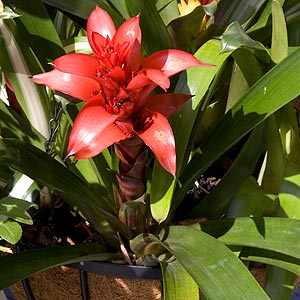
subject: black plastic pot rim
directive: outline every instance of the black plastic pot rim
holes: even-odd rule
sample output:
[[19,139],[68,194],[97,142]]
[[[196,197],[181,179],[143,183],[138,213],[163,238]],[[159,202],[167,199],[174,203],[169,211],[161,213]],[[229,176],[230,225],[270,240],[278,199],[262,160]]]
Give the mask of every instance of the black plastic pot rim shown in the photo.
[[83,271],[112,277],[116,277],[126,279],[152,280],[162,280],[162,275],[160,267],[150,267],[131,265],[122,265],[113,263],[103,262],[98,262],[92,261],[90,262],[84,262],[68,264],[67,267],[75,268]]

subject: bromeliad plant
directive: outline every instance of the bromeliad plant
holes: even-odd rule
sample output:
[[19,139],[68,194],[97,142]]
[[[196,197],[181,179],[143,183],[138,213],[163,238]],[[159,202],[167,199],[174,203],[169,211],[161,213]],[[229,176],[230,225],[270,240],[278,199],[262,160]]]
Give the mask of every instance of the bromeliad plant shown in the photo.
[[[45,203],[62,199],[98,233],[102,242],[25,251],[0,258],[0,289],[44,269],[69,262],[88,260],[108,261],[125,257],[128,263],[148,265],[159,264],[163,274],[165,300],[199,299],[199,289],[209,299],[287,299],[292,291],[286,287],[293,284],[295,274],[299,276],[299,142],[297,116],[293,107],[299,94],[300,58],[298,31],[299,7],[297,1],[258,1],[254,4],[247,1],[201,1],[191,13],[180,16],[177,1],[55,1],[7,1],[0,25],[1,36],[0,61],[2,75],[1,98],[15,105],[0,104],[1,139],[0,144],[0,164],[2,188],[0,203],[0,212],[11,219],[0,221],[0,237],[12,243],[18,242],[12,224],[21,219],[8,210],[14,207],[30,221],[25,211],[34,205],[21,206],[16,199],[37,200],[40,212],[45,211]],[[257,283],[241,260],[268,263],[265,290]],[[200,192],[203,178],[214,176],[222,181],[210,191]],[[220,174],[215,173],[230,159],[231,164]],[[126,245],[126,251],[120,252],[120,244]],[[183,1],[188,6],[196,1]],[[18,113],[11,108],[18,104]],[[9,82],[12,90],[6,88]]]
[[[190,54],[176,49],[163,50],[153,53],[142,61],[141,50],[141,34],[139,24],[139,16],[131,18],[122,24],[116,31],[113,21],[106,11],[96,7],[88,18],[87,27],[87,36],[94,55],[82,54],[68,54],[57,59],[53,63],[55,69],[50,72],[33,76],[33,81],[40,84],[44,84],[54,90],[62,92],[86,102],[75,120],[70,136],[67,156],[74,155],[74,160],[90,158],[100,153],[114,143],[116,154],[120,160],[118,179],[118,201],[120,206],[129,201],[140,199],[145,193],[144,167],[148,163],[145,144],[151,149],[164,169],[175,177],[176,171],[176,163],[175,142],[172,130],[166,118],[177,110],[189,99],[191,95],[167,93],[150,95],[157,86],[166,91],[170,86],[169,77],[190,67],[208,65],[197,60]],[[133,229],[141,226],[133,220],[128,220],[127,224]],[[143,215],[142,212],[136,211],[135,216]]]

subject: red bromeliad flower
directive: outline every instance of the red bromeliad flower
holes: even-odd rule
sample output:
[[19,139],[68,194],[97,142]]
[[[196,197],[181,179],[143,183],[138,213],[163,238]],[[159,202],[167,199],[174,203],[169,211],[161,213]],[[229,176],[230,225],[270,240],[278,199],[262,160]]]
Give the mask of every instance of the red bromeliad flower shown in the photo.
[[185,52],[173,49],[159,51],[142,60],[140,49],[141,43],[141,33],[139,25],[139,15],[127,20],[116,30],[113,22],[108,13],[97,6],[88,18],[87,29],[87,34],[89,42],[94,54],[70,54],[60,57],[53,62],[54,70],[33,76],[33,80],[37,83],[46,85],[53,89],[87,102],[76,118],[70,136],[67,156],[74,155],[75,160],[89,158],[98,154],[111,145],[126,139],[140,138],[154,153],[163,167],[174,176],[176,171],[176,160],[174,136],[167,117],[181,107],[191,96],[183,94],[172,94],[168,93],[151,96],[153,89],[158,86],[165,90],[169,88],[169,77],[192,66],[208,66],[210,65],[199,61],[190,54]]

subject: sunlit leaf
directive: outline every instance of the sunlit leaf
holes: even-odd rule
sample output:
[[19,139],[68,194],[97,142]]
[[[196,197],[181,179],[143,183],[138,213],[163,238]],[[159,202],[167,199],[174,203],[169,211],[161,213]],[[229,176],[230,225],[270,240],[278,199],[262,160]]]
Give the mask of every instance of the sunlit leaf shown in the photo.
[[[240,100],[225,116],[220,122],[214,131],[205,142],[202,146],[201,153],[197,153],[192,159],[181,178],[183,185],[177,195],[180,198],[203,172],[212,163],[234,144],[253,128],[257,126],[268,117],[293,99],[300,93],[300,88],[298,83],[298,79],[300,75],[300,49],[298,49],[267,73],[255,84],[247,92]],[[289,78],[288,82],[285,78]]]
[[197,283],[200,288],[207,297],[213,300],[226,299],[230,300],[239,299],[247,299],[251,300],[256,299],[269,299],[243,264],[227,247],[210,236],[197,229],[185,226],[175,226],[170,228],[166,239],[163,243],[175,257],[178,261]]
[[297,238],[300,231],[300,221],[285,218],[269,217],[258,218],[240,217],[242,218],[231,219],[227,219],[211,221],[200,224],[201,229],[205,232],[213,236],[224,243],[230,245],[235,245],[252,247],[274,251],[296,258],[300,258],[299,250],[300,240]]
[[[119,221],[117,217],[109,210],[105,210],[105,200],[100,200],[107,195],[104,189],[99,188],[96,195],[93,190],[88,188],[88,185],[63,165],[45,153],[30,145],[13,139],[4,139],[0,141],[0,163],[11,167],[25,174],[43,185],[53,188],[68,204],[77,209],[90,221],[92,225],[110,240],[117,242],[113,234],[113,231],[109,224],[111,224],[126,236],[130,238],[132,234],[126,225]],[[35,168],[31,168],[34,163]]]
[[15,23],[11,20],[5,20],[5,22],[0,20],[0,40],[2,43],[2,47],[0,47],[0,63],[1,67],[11,84],[13,88],[19,103],[26,116],[30,121],[33,127],[41,133],[45,137],[49,135],[48,123],[50,113],[49,108],[48,97],[45,91],[44,87],[39,87],[34,84],[30,78],[33,73],[41,71],[40,67],[29,47],[26,41],[22,37],[20,32]]
[[234,22],[227,27],[226,30],[223,35],[222,40],[222,53],[226,53],[225,52],[234,50],[242,46],[243,46],[250,49],[256,50],[260,50],[265,51],[265,48],[260,44],[249,37],[238,22]]
[[288,39],[287,30],[286,26],[284,13],[281,6],[279,1],[277,0],[276,1],[272,1],[272,39],[271,56],[274,62],[277,63],[281,61],[283,59],[287,57],[288,53]]
[[120,258],[118,255],[108,254],[104,246],[97,244],[87,244],[83,245],[60,247],[50,247],[41,249],[29,250],[12,255],[0,256],[0,266],[2,271],[0,274],[0,289],[10,286],[10,285],[38,272],[44,270],[57,266],[69,263],[80,262],[89,260],[102,261]]
[[175,260],[169,263],[161,263],[161,266],[163,278],[164,298],[166,300],[186,300],[188,296],[188,300],[199,300],[199,290],[197,284],[180,264],[178,261]]
[[1,237],[6,241],[9,243],[13,244],[17,243],[20,239],[22,235],[22,229],[20,225],[15,221],[8,219],[6,220],[0,220],[0,237]]
[[6,197],[1,199],[0,200],[0,215],[3,215],[9,217],[9,218],[22,223],[31,225],[33,222],[31,218],[31,217],[27,211],[28,209],[33,208],[37,209],[39,207],[35,204],[21,199],[10,197]]

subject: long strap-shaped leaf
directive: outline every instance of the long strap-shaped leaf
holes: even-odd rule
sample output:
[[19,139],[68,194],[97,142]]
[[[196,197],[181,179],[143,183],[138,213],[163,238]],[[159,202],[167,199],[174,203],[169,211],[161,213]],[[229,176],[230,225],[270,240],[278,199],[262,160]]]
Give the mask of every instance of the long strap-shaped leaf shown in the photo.
[[[179,112],[171,116],[171,121],[174,132],[176,143],[177,169],[180,174],[190,154],[192,136],[196,134],[193,130],[198,115],[203,113],[199,110],[208,104],[203,102],[207,101],[205,95],[210,85],[222,67],[222,65],[231,53],[219,54],[221,47],[220,41],[214,40],[210,40],[199,49],[195,55],[198,59],[217,65],[214,67],[197,67],[189,69],[182,76],[176,88],[178,92],[183,92],[192,95],[196,95],[192,99],[187,102]],[[155,160],[151,190],[151,211],[154,217],[158,222],[162,222],[168,216],[172,201],[174,191],[175,183],[177,183],[177,179],[175,179],[159,166],[159,163]]]
[[197,283],[200,288],[209,300],[215,300],[236,300],[254,300],[270,299],[268,297],[255,280],[243,264],[226,246],[200,230],[191,227],[183,226],[171,226],[166,239],[163,243],[176,258],[178,261]]
[[60,247],[49,247],[41,249],[29,250],[11,255],[4,256],[0,257],[0,266],[1,270],[0,275],[0,289],[7,287],[14,283],[19,281],[36,273],[50,268],[64,264],[86,261],[97,261],[107,261],[113,259],[120,258],[118,255],[114,254],[105,253],[106,249],[103,245],[91,244],[83,245]]
[[108,221],[114,228],[118,230],[127,238],[131,238],[131,232],[126,225],[119,221],[117,217],[105,209],[102,203],[106,200],[100,200],[107,195],[104,190],[97,190],[97,194],[90,189],[86,183],[57,161],[49,156],[45,153],[29,144],[13,139],[4,139],[0,141],[0,164],[8,166],[25,174],[41,184],[53,188],[67,202],[73,207],[79,209],[89,220],[94,227],[102,234],[106,236],[109,240],[117,242],[114,236],[114,232],[107,223]]
[[195,154],[180,178],[182,185],[176,196],[182,198],[193,183],[207,168],[212,163],[247,133],[279,109],[296,97],[300,92],[299,78],[300,76],[300,47],[298,49],[272,69],[265,75],[254,85],[249,90],[242,98],[225,116],[220,122],[217,127],[202,146],[201,153]]
[[48,121],[50,117],[48,99],[46,92],[44,87],[38,87],[29,77],[36,71],[41,73],[41,69],[38,68],[38,64],[29,48],[27,43],[21,38],[20,33],[14,21],[10,20],[2,21],[1,19],[0,24],[0,40],[1,44],[0,51],[0,65],[14,89],[17,98],[20,105],[26,116],[31,122],[31,123],[44,137],[48,137],[49,133],[48,125]]
[[163,278],[164,300],[187,300],[185,299],[194,300],[199,300],[199,289],[197,285],[193,279],[180,264],[177,260],[171,261],[173,262],[167,263],[161,262],[161,266]]
[[296,258],[300,259],[300,241],[299,237],[300,231],[300,221],[284,218],[275,218],[268,217],[260,218],[240,217],[242,218],[230,219],[226,219],[201,223],[200,225],[202,230],[226,244],[231,245],[245,246],[258,248],[275,251]]

